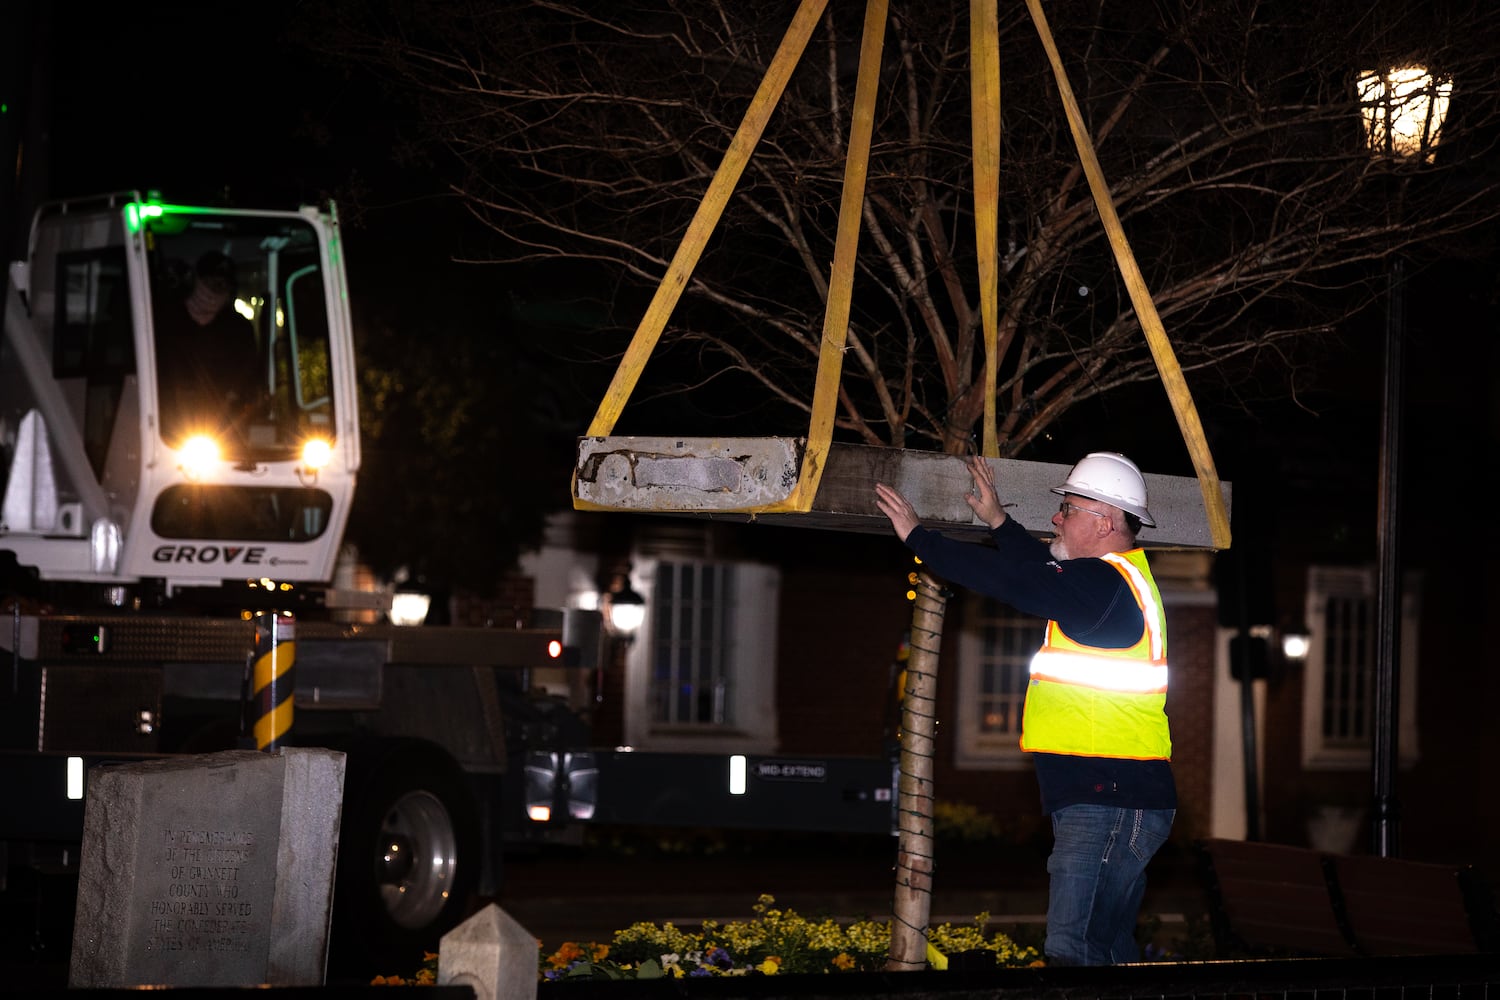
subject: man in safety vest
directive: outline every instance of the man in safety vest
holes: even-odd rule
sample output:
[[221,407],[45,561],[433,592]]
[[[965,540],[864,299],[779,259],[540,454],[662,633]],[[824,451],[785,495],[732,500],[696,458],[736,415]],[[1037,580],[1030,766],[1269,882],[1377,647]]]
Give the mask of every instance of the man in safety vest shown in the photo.
[[1168,837],[1177,804],[1165,703],[1167,676],[1165,619],[1158,590],[1135,536],[1142,525],[1153,526],[1144,479],[1135,464],[1118,453],[1098,452],[1085,456],[1053,492],[1062,496],[1051,544],[1035,538],[1006,515],[998,499],[990,466],[976,457],[967,463],[975,486],[965,500],[992,532],[995,548],[953,540],[921,526],[909,501],[888,485],[876,484],[877,504],[905,544],[937,575],[1047,620],[1044,642],[1032,660],[1019,746],[1033,755],[1044,811],[1053,821],[1054,847],[1047,864],[1050,880],[1045,952],[1050,965],[1104,965],[1139,960],[1135,934],[1148,862]]

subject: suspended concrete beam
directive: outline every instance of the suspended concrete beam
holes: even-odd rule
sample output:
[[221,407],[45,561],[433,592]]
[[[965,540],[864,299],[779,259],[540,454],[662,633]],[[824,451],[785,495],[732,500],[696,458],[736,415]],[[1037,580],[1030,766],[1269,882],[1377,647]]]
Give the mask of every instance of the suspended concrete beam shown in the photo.
[[[972,481],[961,459],[939,453],[835,443],[830,447],[818,489],[807,511],[772,509],[788,500],[798,482],[804,447],[802,438],[583,437],[579,442],[574,479],[574,502],[577,509],[628,511],[803,526],[843,531],[888,532],[888,522],[875,505],[874,482],[892,484],[908,498],[926,524],[949,535],[978,537],[985,533],[962,498]],[[1146,473],[1149,506],[1158,527],[1143,529],[1139,542],[1150,548],[1214,548],[1199,479]],[[1049,489],[1063,482],[1071,465],[989,458],[999,494],[1009,514],[1036,534],[1049,534],[1059,500]],[[1223,483],[1224,499],[1228,509],[1231,485]]]

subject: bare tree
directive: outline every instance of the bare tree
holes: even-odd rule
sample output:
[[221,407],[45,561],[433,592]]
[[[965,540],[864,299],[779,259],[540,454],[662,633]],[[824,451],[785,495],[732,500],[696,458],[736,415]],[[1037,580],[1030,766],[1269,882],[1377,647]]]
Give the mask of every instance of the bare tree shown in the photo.
[[[1379,292],[1380,261],[1392,254],[1464,254],[1498,213],[1496,24],[1484,0],[1425,5],[1267,0],[1050,0],[1047,14],[1122,223],[1182,366],[1200,386],[1212,381],[1248,400],[1263,392],[1294,397],[1308,353]],[[410,2],[376,10],[351,4],[333,37],[338,55],[377,70],[418,109],[422,138],[445,147],[462,172],[451,189],[498,238],[496,260],[568,262],[585,270],[619,322],[596,341],[601,359],[616,351],[667,264],[766,71],[795,5],[761,0],[644,0],[603,5],[547,0],[515,5]],[[968,3],[895,0],[890,11],[836,429],[849,440],[962,454],[972,450],[986,395],[973,216]],[[693,390],[713,383],[716,406],[775,400],[779,407],[738,425],[741,433],[797,434],[805,425],[812,395],[859,57],[861,5],[831,3],[668,327],[662,345],[690,351],[646,375],[650,392]],[[997,401],[1000,457],[1024,457],[1073,406],[1158,375],[1096,213],[1048,66],[1025,5],[1001,4],[1000,296]],[[1354,80],[1359,71],[1419,62],[1453,83],[1453,107],[1434,155],[1399,164],[1368,148]],[[936,671],[936,649],[912,669],[913,677]],[[941,590],[933,585],[928,619],[941,622]]]
[[[1453,244],[1496,213],[1496,177],[1487,166],[1496,126],[1493,26],[1478,0],[1441,20],[1397,21],[1335,3],[1161,0],[1145,18],[1139,3],[1050,3],[1052,24],[1127,233],[1185,370],[1240,386],[1253,368],[1292,392],[1297,343],[1336,329],[1378,270],[1360,265],[1399,250]],[[655,2],[634,4],[415,4],[338,37],[342,54],[379,69],[416,103],[424,135],[445,145],[465,171],[452,189],[500,239],[495,259],[591,261],[592,292],[610,299],[621,325],[634,323],[633,298],[659,280],[785,29],[790,3]],[[864,443],[964,451],[984,405],[971,209],[967,4],[925,3],[892,9],[837,427]],[[756,431],[796,432],[810,401],[858,54],[860,7],[832,3],[663,339],[694,346],[687,388],[735,372],[785,408]],[[1109,253],[1049,73],[1023,5],[1002,9],[1001,301],[999,406],[1001,455],[1022,455],[1069,406],[1157,375]],[[1405,189],[1397,211],[1391,165],[1366,149],[1354,72],[1419,60],[1455,81],[1454,106],[1435,157]]]

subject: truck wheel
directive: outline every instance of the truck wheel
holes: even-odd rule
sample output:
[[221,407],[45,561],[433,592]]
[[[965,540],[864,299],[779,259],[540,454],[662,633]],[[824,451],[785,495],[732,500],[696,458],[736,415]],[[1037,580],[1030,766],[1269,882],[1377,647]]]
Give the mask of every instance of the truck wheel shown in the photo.
[[351,753],[340,839],[331,966],[350,975],[407,974],[421,964],[423,951],[436,951],[440,937],[462,919],[476,886],[480,869],[478,818],[472,794],[461,769],[446,753],[426,743],[399,742],[380,745],[373,754]]

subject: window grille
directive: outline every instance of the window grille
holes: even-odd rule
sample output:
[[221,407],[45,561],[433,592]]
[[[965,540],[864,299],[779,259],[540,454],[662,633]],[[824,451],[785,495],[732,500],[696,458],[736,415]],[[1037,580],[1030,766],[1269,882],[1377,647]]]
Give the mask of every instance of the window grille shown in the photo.
[[733,566],[725,564],[662,561],[657,564],[652,603],[653,630],[651,688],[652,722],[656,725],[733,725],[731,653],[732,618],[735,599]]
[[[1305,613],[1312,639],[1304,675],[1303,722],[1303,762],[1306,767],[1341,770],[1369,768],[1375,707],[1377,602],[1376,575],[1373,567],[1313,567],[1309,568]],[[1420,577],[1410,573],[1404,583],[1400,614],[1398,725],[1397,746],[1403,766],[1417,760],[1417,694]]]
[[1000,602],[971,593],[966,596],[959,640],[959,668],[960,686],[957,762],[960,766],[1021,766],[1024,759],[1018,745],[1031,659],[1043,640],[1044,621],[1021,613]]

